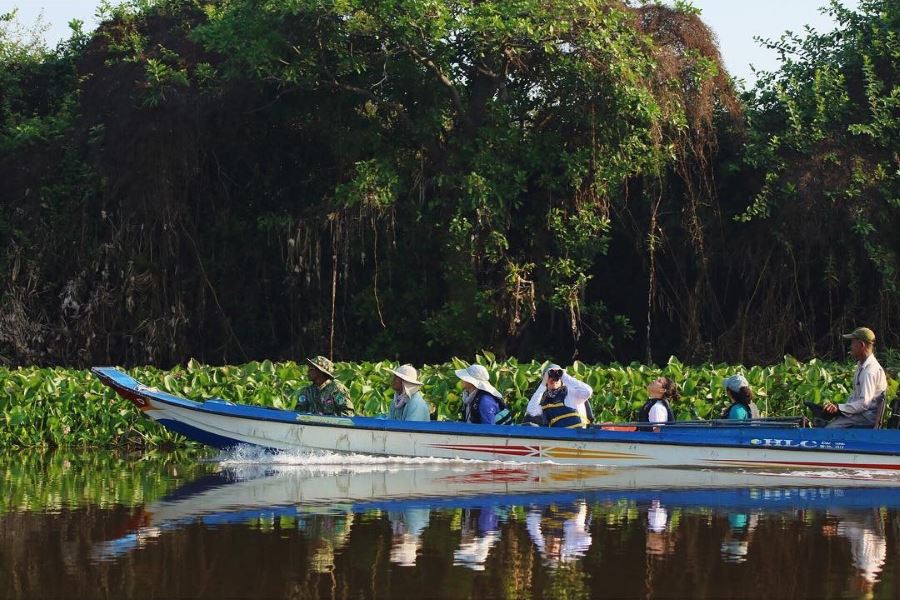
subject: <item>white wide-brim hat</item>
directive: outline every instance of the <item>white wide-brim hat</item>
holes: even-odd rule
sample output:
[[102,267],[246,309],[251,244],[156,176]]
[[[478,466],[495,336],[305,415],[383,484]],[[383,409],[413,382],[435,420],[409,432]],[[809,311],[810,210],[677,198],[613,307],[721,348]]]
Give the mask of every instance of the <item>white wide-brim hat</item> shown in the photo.
[[470,383],[478,389],[487,392],[496,398],[501,399],[503,395],[489,383],[489,374],[484,366],[477,364],[473,364],[464,369],[456,370],[455,374],[460,380]]
[[422,387],[423,383],[417,380],[417,370],[409,364],[405,364],[391,371],[396,377],[400,378],[403,390],[407,397],[412,397]]
[[417,371],[411,364],[404,364],[391,371],[391,372],[405,382],[415,385],[421,386],[423,383],[417,380]]

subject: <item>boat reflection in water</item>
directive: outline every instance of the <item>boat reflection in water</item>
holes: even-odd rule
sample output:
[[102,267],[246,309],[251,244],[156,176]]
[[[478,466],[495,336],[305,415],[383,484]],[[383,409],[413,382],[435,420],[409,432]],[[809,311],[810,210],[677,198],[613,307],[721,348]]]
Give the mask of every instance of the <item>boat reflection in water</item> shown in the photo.
[[419,508],[411,508],[405,511],[391,511],[386,514],[391,524],[392,536],[390,556],[390,562],[405,567],[414,567],[416,563],[416,558],[422,543],[421,537],[422,533],[428,525],[431,512],[429,508],[423,507]]
[[750,542],[759,520],[759,514],[755,513],[734,512],[727,515],[728,529],[721,546],[721,555],[724,562],[741,563],[745,562],[749,549]]
[[675,540],[673,530],[669,529],[668,509],[659,502],[658,498],[651,501],[647,511],[647,519],[646,552],[648,556],[663,556],[673,553]]
[[[538,595],[552,596],[555,586],[575,586],[590,595],[596,592],[591,581],[602,579],[610,595],[650,594],[668,589],[684,571],[683,561],[718,555],[717,577],[726,582],[734,575],[724,568],[775,562],[775,548],[829,546],[807,562],[843,560],[842,594],[871,593],[898,545],[885,537],[885,517],[900,524],[900,482],[853,473],[837,479],[779,473],[669,469],[617,469],[451,462],[432,464],[377,463],[371,464],[235,464],[225,461],[217,472],[188,483],[161,500],[142,506],[127,533],[93,546],[94,563],[116,561],[164,540],[167,534],[191,527],[216,528],[271,522],[280,532],[293,528],[308,542],[306,565],[310,572],[338,574],[342,555],[380,546],[365,556],[385,556],[381,568],[373,563],[371,569],[432,569],[439,563],[473,574],[515,566],[524,574],[538,573],[528,565],[542,564],[545,580],[539,594],[534,581],[522,585]],[[627,587],[627,572],[616,582],[616,570],[629,568],[638,563],[643,587]],[[811,586],[793,591],[802,594],[833,592]],[[714,568],[705,563],[691,568]]]
[[853,512],[839,509],[829,512],[826,524],[823,528],[823,534],[827,536],[838,535],[848,540],[854,567],[856,571],[851,592],[859,594],[867,594],[871,592],[885,563],[887,552],[887,546],[883,516],[880,510],[874,509]]
[[312,544],[310,562],[311,570],[316,573],[328,573],[334,569],[335,554],[342,549],[348,539],[354,519],[354,514],[350,512],[339,512],[341,513],[318,514],[306,514],[299,518],[297,528],[304,532]]
[[461,539],[459,548],[454,551],[454,565],[466,567],[475,571],[484,571],[485,563],[491,549],[500,538],[500,531],[499,527],[502,508],[488,504],[481,507],[464,509],[462,513],[461,526]]
[[526,516],[526,526],[530,537],[546,563],[552,566],[569,563],[585,555],[591,544],[589,507],[585,498],[569,502],[539,506],[532,506]]

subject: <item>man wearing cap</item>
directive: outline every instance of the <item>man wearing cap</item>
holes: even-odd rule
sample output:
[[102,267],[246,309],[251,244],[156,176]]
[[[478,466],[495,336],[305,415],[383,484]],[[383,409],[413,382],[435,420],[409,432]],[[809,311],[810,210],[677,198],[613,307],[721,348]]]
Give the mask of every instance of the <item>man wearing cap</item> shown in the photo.
[[392,388],[394,392],[394,397],[390,405],[388,418],[406,421],[430,421],[430,412],[428,406],[419,390],[423,384],[417,380],[417,371],[412,365],[406,364],[392,370],[393,378]]
[[826,403],[823,407],[823,412],[834,417],[825,427],[832,428],[873,428],[887,387],[886,377],[883,369],[874,356],[875,334],[870,328],[860,327],[842,337],[851,340],[850,354],[858,363],[853,382],[853,392],[847,402],[842,404]]
[[489,383],[489,374],[484,366],[477,364],[473,364],[464,369],[456,370],[455,374],[463,383],[464,392],[462,399],[461,409],[463,420],[470,423],[507,425],[512,422],[511,414],[502,399],[502,394]]
[[333,377],[333,363],[328,359],[322,356],[318,356],[312,359],[308,359],[308,376],[312,384],[300,390],[296,393],[297,402],[294,411],[322,415],[353,416],[355,412],[346,387]]

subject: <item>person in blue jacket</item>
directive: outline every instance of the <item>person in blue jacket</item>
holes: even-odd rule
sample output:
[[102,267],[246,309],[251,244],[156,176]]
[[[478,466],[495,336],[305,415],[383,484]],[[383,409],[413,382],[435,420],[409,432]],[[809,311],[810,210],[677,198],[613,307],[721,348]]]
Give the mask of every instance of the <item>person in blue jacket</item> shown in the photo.
[[461,410],[463,420],[470,423],[503,425],[512,423],[512,417],[498,390],[490,384],[488,371],[482,365],[473,364],[464,369],[456,370],[455,374],[462,382],[464,392],[462,397]]

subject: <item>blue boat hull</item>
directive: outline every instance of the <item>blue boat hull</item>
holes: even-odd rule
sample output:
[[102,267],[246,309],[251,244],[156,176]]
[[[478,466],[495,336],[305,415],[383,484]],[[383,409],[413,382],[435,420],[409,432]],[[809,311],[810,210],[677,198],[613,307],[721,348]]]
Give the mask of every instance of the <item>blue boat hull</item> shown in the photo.
[[791,469],[849,469],[900,473],[900,430],[836,430],[780,427],[762,424],[725,426],[662,427],[650,432],[620,427],[577,430],[523,426],[491,426],[452,422],[404,422],[364,417],[331,417],[300,414],[291,411],[236,404],[215,399],[198,403],[144,386],[115,368],[96,368],[92,371],[107,385],[132,402],[144,415],[191,439],[220,449],[245,444],[276,450],[318,450],[371,455],[498,460],[526,463],[554,462],[566,464],[624,466],[761,467]]

